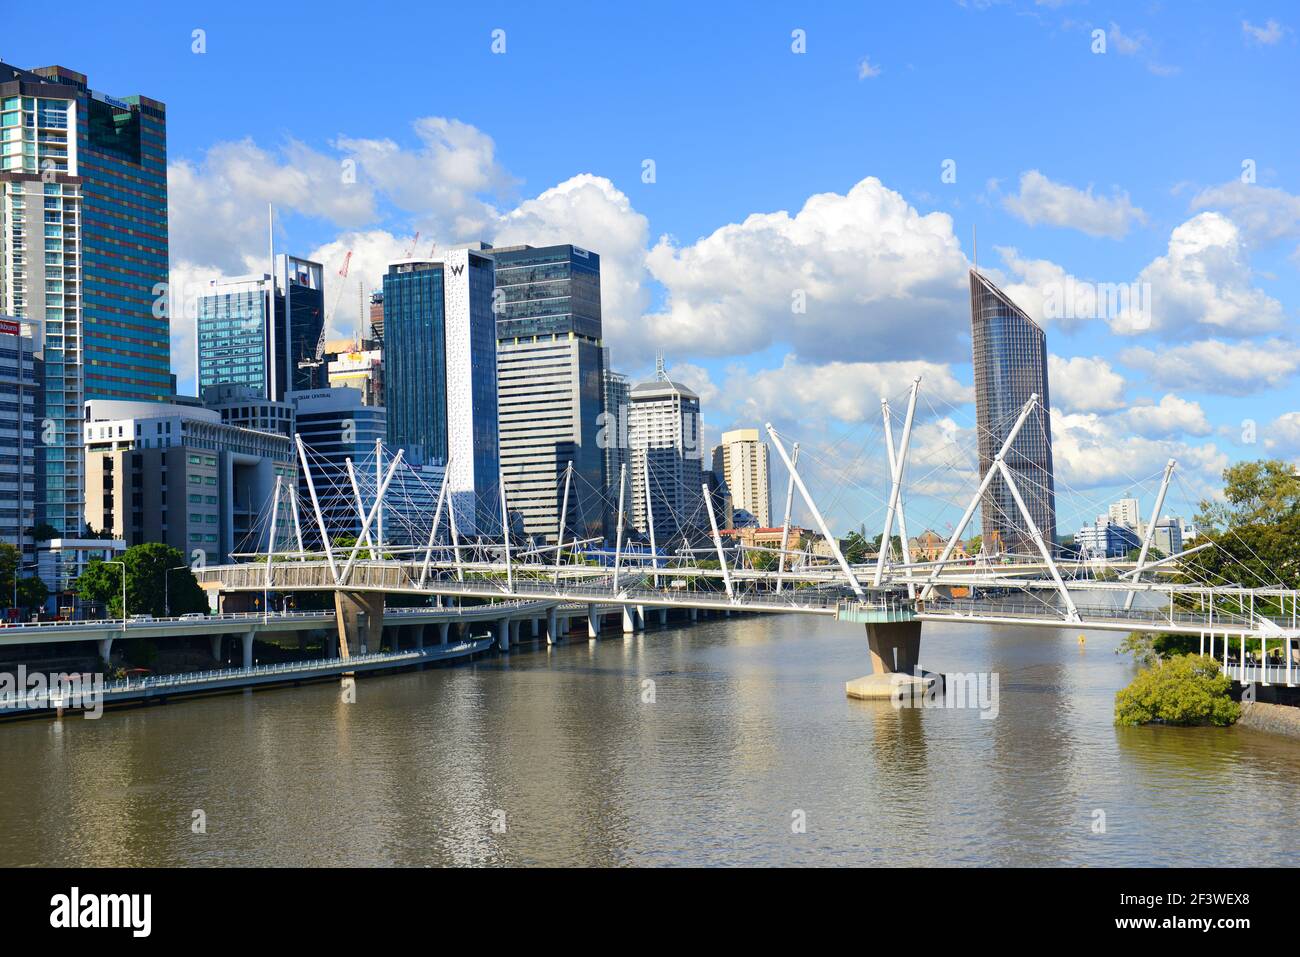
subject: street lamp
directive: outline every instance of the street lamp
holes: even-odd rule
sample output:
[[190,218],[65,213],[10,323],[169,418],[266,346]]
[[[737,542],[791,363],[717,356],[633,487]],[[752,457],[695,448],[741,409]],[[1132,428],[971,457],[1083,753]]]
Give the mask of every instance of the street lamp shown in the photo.
[[126,583],[126,566],[124,561],[116,561],[106,560],[102,563],[112,565],[120,565],[122,568],[122,600],[123,610],[122,629],[125,634],[127,627]]
[[166,570],[164,578],[165,602],[165,617],[170,617],[169,585],[171,573],[176,570],[187,569],[191,566],[187,564],[182,564],[184,565],[171,567]]

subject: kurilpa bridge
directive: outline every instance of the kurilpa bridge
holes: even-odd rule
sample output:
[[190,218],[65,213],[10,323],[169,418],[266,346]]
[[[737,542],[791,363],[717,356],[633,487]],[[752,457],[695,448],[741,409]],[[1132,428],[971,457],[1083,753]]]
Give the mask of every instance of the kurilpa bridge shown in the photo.
[[[297,439],[305,503],[292,486],[277,486],[257,551],[241,554],[239,563],[195,569],[200,585],[219,595],[223,610],[272,609],[276,596],[299,592],[331,594],[342,658],[361,648],[374,652],[386,617],[419,600],[450,607],[503,605],[496,628],[496,645],[508,651],[520,617],[509,612],[524,602],[536,617],[545,612],[547,641],[559,640],[571,618],[587,616],[589,637],[598,637],[602,615],[619,612],[625,634],[643,629],[648,615],[759,613],[809,614],[866,626],[873,674],[850,684],[851,695],[888,697],[901,682],[920,682],[920,636],[924,621],[1198,635],[1201,648],[1246,680],[1248,639],[1267,663],[1270,642],[1278,667],[1261,673],[1292,686],[1300,592],[1282,587],[1247,587],[1237,582],[1188,581],[1186,558],[1211,543],[1156,558],[1151,543],[1176,464],[1164,467],[1136,562],[1084,557],[1062,560],[1037,527],[1023,495],[1027,472],[1017,460],[1016,438],[1041,406],[1036,395],[1021,408],[937,557],[914,560],[907,535],[906,480],[920,380],[911,383],[899,442],[894,445],[890,404],[881,399],[888,482],[880,547],[868,562],[850,562],[831,532],[800,468],[798,443],[789,448],[771,424],[765,428],[789,475],[780,544],[766,547],[724,544],[707,486],[700,491],[698,513],[672,516],[669,547],[660,548],[665,522],[655,522],[654,508],[683,497],[664,495],[664,478],[643,455],[640,476],[620,471],[616,504],[596,498],[615,515],[613,546],[570,532],[585,525],[567,517],[577,480],[570,464],[555,492],[561,508],[559,541],[541,545],[520,533],[504,475],[499,476],[496,529],[484,533],[481,501],[469,504],[480,517],[473,534],[464,534],[465,511],[455,505],[446,480],[412,498],[410,480],[393,482],[405,467],[401,450],[391,454],[379,443],[368,461],[330,470]],[[996,476],[1011,494],[1016,519],[1034,548],[1030,554],[965,557],[961,541]],[[791,515],[796,492],[827,546],[819,556],[791,541]],[[626,494],[639,482],[648,543],[631,543]]]

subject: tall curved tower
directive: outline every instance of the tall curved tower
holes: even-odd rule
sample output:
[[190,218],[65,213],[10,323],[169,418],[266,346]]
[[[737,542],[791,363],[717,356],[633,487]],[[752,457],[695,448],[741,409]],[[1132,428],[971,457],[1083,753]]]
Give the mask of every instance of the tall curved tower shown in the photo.
[[[986,473],[1028,398],[1036,392],[1042,400],[1022,428],[1005,459],[1035,525],[1051,550],[1055,551],[1056,522],[1046,343],[1044,331],[1002,291],[975,270],[970,271],[973,358],[976,398],[980,474]],[[986,491],[981,504],[984,550],[1035,555],[1036,549],[1029,528],[1002,476],[996,474]]]

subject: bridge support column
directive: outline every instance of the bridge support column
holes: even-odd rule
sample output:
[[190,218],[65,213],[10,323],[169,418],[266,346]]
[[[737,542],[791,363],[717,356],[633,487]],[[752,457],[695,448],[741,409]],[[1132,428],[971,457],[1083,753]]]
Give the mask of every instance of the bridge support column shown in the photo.
[[438,623],[439,645],[444,646],[448,645],[448,639],[451,623],[446,621]]
[[642,610],[640,606],[625,605],[622,610],[623,618],[623,630],[624,634],[632,634],[643,629],[644,625],[642,614]]
[[114,639],[110,637],[99,640],[96,642],[100,659],[105,662],[110,661],[111,652]]
[[[382,641],[384,606],[384,597],[382,593],[346,593],[335,590],[335,605],[339,639],[351,654],[380,650]],[[365,622],[363,630],[360,615],[365,613]]]
[[415,651],[423,651],[425,643],[425,633],[428,627],[424,625],[413,626],[413,635],[415,643]]
[[695,622],[698,620],[698,616],[699,610],[693,607],[689,609],[689,619],[691,622]]
[[539,637],[539,618],[533,616],[530,620],[531,637],[535,639]]
[[212,657],[214,661],[219,663],[223,661],[222,654],[222,648],[224,635],[220,634],[210,635],[210,648]]
[[523,623],[521,619],[515,619],[510,622],[511,633],[510,638],[512,644],[519,644],[521,640],[522,625]]
[[587,607],[587,630],[589,639],[598,639],[600,631],[601,619],[598,606],[590,603]]
[[662,606],[658,611],[659,622],[660,626],[666,626],[668,622],[668,608]]
[[548,644],[555,644],[561,639],[557,631],[558,616],[555,608],[551,607],[547,613],[546,628],[546,632]]
[[510,640],[511,624],[509,620],[503,618],[497,622],[497,632],[496,637],[498,646],[501,651],[508,651],[510,647]]
[[919,654],[922,626],[921,621],[871,622],[866,625],[873,674],[846,682],[846,692],[849,697],[870,700],[888,699],[923,693],[938,679],[919,670]]
[[240,636],[242,641],[242,667],[246,669],[253,667],[253,654],[254,632],[250,630],[244,633]]

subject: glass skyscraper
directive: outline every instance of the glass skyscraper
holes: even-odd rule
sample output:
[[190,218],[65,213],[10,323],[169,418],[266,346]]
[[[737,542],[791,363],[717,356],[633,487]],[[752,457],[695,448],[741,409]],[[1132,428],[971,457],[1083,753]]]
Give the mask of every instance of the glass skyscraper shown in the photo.
[[384,279],[382,296],[388,445],[405,450],[406,461],[415,466],[446,466],[447,489],[461,534],[487,534],[500,529],[496,337],[493,310],[493,262],[487,246],[449,250],[437,257],[392,263]]
[[[605,398],[600,291],[600,258],[596,253],[568,244],[537,248],[524,246],[496,249],[497,326],[501,459],[511,510],[521,513],[526,532],[552,542],[558,537],[561,511],[566,512],[566,539],[600,537],[605,527],[606,456],[598,441]],[[561,502],[568,463],[574,464],[567,511]]]
[[[973,355],[980,473],[986,473],[1030,396],[1038,393],[1041,402],[1026,421],[1005,459],[1029,512],[1049,548],[1055,551],[1056,526],[1047,357],[1045,332],[1001,290],[973,269],[970,273]],[[983,532],[982,548],[991,553],[1037,554],[1037,549],[1010,490],[999,474],[989,484],[981,504]]]
[[325,323],[323,269],[320,263],[282,254],[275,259],[274,330],[267,324],[267,292],[271,279],[266,274],[211,281],[210,292],[199,298],[196,335],[198,390],[201,396],[206,388],[217,385],[240,385],[249,387],[260,397],[280,402],[287,391],[311,389],[324,384],[324,366],[314,366],[316,352]]
[[79,534],[83,525],[82,402],[97,398],[165,400],[171,393],[169,320],[167,311],[168,243],[165,105],[142,95],[117,99],[89,88],[87,76],[58,66],[27,71],[0,63],[0,307],[0,311],[32,321],[46,380],[41,395],[42,440],[37,466],[37,517],[67,537]]

